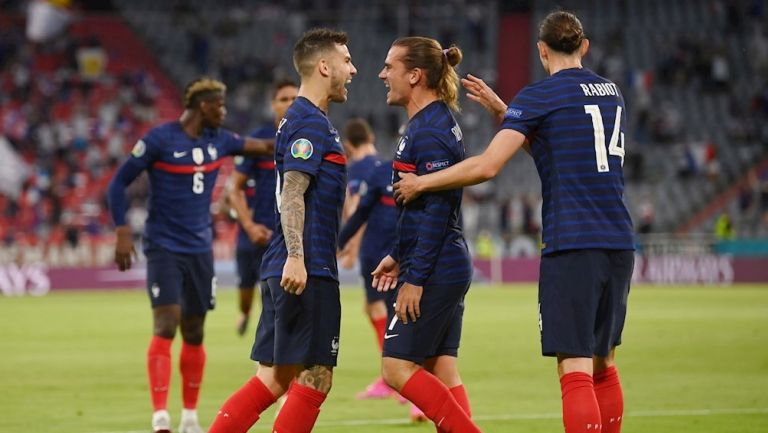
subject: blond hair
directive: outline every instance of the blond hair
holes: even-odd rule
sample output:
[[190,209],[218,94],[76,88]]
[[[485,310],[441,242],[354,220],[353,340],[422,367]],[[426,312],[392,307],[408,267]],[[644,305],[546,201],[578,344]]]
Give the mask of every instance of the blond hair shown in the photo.
[[439,98],[455,111],[459,111],[458,99],[459,91],[459,78],[455,68],[461,61],[463,57],[462,51],[454,45],[444,50],[439,42],[433,39],[424,37],[404,37],[396,40],[392,45],[404,47],[408,50],[401,59],[407,69],[419,68],[425,71],[427,79],[427,88],[435,90]]
[[185,87],[183,103],[185,108],[197,108],[197,106],[201,100],[205,100],[218,93],[223,95],[226,91],[227,88],[225,84],[219,81],[209,77],[200,77],[191,82]]

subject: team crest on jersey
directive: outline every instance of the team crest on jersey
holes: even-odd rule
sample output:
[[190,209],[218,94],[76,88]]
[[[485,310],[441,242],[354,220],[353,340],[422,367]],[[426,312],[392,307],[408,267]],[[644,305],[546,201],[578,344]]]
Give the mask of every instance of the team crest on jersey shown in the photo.
[[218,152],[215,146],[211,143],[209,143],[208,146],[207,150],[211,158],[211,160],[216,160],[218,157]]
[[143,156],[145,154],[146,150],[146,145],[144,141],[142,140],[138,140],[134,146],[130,154],[134,156],[134,157],[139,158]]
[[406,146],[407,138],[407,136],[402,136],[398,144],[397,153],[398,157],[402,153]]
[[194,148],[192,151],[192,157],[195,164],[200,165],[204,162],[205,157],[204,156],[203,150],[200,148]]
[[339,338],[338,336],[334,336],[331,342],[331,354],[335,356],[338,352],[340,344],[339,343]]
[[312,156],[313,152],[313,146],[310,140],[301,138],[293,142],[291,146],[291,155],[296,158],[307,160]]

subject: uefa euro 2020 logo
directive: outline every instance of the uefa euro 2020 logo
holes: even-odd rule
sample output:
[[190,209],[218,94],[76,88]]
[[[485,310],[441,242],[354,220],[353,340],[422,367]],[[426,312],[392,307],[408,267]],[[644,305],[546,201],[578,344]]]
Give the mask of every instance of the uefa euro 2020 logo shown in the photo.
[[312,156],[313,152],[313,146],[310,140],[301,138],[293,142],[291,146],[291,154],[294,158],[298,158],[306,160]]

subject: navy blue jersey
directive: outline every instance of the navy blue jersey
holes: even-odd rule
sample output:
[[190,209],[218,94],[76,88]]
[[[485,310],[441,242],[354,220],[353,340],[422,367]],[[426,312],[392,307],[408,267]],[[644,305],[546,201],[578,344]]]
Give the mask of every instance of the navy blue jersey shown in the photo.
[[[392,177],[392,161],[381,161],[371,156],[373,163],[367,170],[367,174],[358,182],[358,192],[360,200],[357,208],[342,229],[339,239],[339,248],[342,249],[347,242],[359,229],[367,221],[368,225],[362,238],[359,255],[362,261],[373,262],[377,263],[389,253],[394,245],[397,216],[391,181]],[[352,169],[353,165],[350,169],[350,178]],[[370,158],[366,157],[361,162]]]
[[[235,170],[247,176],[244,192],[247,205],[252,214],[252,220],[256,223],[267,226],[271,231],[275,229],[275,191],[276,183],[274,157],[264,156],[257,157],[235,157]],[[261,139],[274,139],[276,131],[274,124],[270,123],[263,126],[250,134],[251,137]],[[240,228],[238,236],[237,249],[242,250],[253,250],[259,248],[251,242],[246,232]]]
[[[400,280],[419,286],[430,283],[443,285],[466,282],[470,280],[471,268],[468,250],[462,232],[460,221],[461,189],[426,193],[404,207],[398,205],[397,236],[396,245],[393,250],[393,257],[400,262]],[[399,142],[393,166],[395,172],[410,172],[422,175],[441,170],[462,161],[465,156],[462,133],[446,104],[436,100],[413,116]]]
[[623,199],[624,184],[622,172],[626,115],[623,97],[615,84],[587,69],[574,68],[563,70],[543,80],[525,87],[510,104],[500,128],[517,130],[528,138],[535,163],[541,179],[543,202],[543,229],[542,254],[563,250],[593,248],[616,249],[634,249],[633,225]]
[[299,171],[310,175],[312,179],[305,194],[304,247],[304,259],[308,275],[338,280],[336,253],[341,212],[345,197],[346,181],[346,160],[337,130],[332,125],[324,112],[304,97],[299,97],[289,108],[276,133],[275,156],[277,175],[277,198],[276,230],[262,262],[262,280],[281,276],[287,253],[279,214],[280,206],[279,198],[285,171]]
[[359,160],[351,162],[348,167],[348,178],[347,187],[351,195],[360,194],[360,187],[365,188],[365,179],[370,175],[374,168],[374,166],[380,161],[376,155],[366,155],[365,157]]
[[150,186],[149,191],[148,216],[145,228],[145,237],[170,251],[185,253],[209,252],[212,248],[212,223],[210,211],[212,193],[220,167],[226,156],[243,153],[244,139],[238,135],[222,129],[204,129],[201,136],[195,139],[185,133],[180,122],[176,121],[151,129],[134,147],[130,157],[119,169],[110,185],[109,199],[112,216],[117,225],[124,225],[127,206],[125,188],[144,170],[148,170]]

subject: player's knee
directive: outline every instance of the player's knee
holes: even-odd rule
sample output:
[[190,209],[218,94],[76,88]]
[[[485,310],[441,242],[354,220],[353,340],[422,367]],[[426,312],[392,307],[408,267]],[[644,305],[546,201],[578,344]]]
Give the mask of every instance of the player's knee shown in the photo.
[[182,337],[186,343],[196,345],[202,344],[204,335],[204,328],[202,320],[195,320],[183,319],[181,325],[181,329]]
[[400,391],[405,384],[410,378],[420,367],[416,364],[412,362],[393,358],[385,357],[382,361],[382,377],[387,384],[388,385],[398,391]]
[[328,394],[332,386],[332,367],[327,366],[315,365],[308,368],[302,371],[296,381],[301,385],[314,389],[323,393]]

